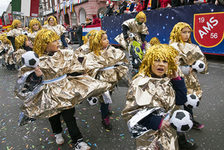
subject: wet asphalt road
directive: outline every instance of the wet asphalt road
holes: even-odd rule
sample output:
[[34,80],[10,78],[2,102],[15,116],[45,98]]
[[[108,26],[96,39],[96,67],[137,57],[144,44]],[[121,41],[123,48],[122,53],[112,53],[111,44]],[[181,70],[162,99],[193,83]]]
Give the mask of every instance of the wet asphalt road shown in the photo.
[[[68,150],[73,148],[65,123],[63,123],[63,136],[65,139],[65,143],[59,147],[55,142],[55,139],[52,133],[48,119],[37,120],[34,122],[21,127],[17,125],[21,102],[20,100],[14,97],[13,91],[17,75],[17,71],[8,71],[0,65],[0,150]],[[208,61],[209,63],[209,74],[205,75],[199,75],[201,86],[204,92],[202,101],[198,109],[195,110],[195,115],[197,120],[205,124],[205,128],[200,131],[192,130],[187,134],[190,140],[196,142],[199,146],[198,150],[222,150],[224,146],[224,78],[224,57],[209,57]],[[113,130],[108,132],[109,131],[104,130],[101,124],[101,118],[99,110],[99,104],[90,107],[86,100],[76,107],[76,112],[77,122],[83,135],[85,141],[91,146],[93,150],[135,150],[135,143],[128,132],[126,124],[120,114],[125,104],[125,95],[128,88],[122,85],[116,88],[114,94],[112,95],[113,103],[110,107],[114,113],[111,117],[111,121],[113,126]]]

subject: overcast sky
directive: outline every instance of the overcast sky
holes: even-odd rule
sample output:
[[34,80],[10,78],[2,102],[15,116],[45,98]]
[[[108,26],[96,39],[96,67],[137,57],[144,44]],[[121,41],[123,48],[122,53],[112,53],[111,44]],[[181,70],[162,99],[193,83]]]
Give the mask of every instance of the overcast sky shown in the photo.
[[0,0],[0,17],[2,15],[3,11],[6,11],[8,4],[12,1],[10,0]]

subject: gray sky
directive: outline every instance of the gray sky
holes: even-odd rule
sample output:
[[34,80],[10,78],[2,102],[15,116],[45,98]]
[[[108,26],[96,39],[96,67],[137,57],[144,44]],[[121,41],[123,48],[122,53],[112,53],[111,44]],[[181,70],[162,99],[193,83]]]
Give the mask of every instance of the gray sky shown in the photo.
[[11,1],[12,0],[0,0],[0,17],[2,15],[3,11],[5,11],[6,10],[8,5]]

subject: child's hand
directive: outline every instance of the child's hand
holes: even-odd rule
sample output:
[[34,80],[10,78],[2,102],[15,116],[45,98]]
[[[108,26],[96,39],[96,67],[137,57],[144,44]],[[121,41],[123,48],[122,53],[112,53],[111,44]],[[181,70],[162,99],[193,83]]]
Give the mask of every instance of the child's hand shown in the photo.
[[162,130],[170,126],[170,124],[169,120],[163,120],[162,124],[160,128]]
[[35,73],[37,77],[39,77],[43,75],[42,71],[40,69],[38,65],[35,69]]

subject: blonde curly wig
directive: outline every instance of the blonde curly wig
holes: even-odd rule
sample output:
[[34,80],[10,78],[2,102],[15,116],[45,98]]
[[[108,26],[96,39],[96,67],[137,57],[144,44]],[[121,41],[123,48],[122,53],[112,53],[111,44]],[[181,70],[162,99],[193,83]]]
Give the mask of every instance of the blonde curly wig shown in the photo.
[[[182,29],[186,27],[188,27],[192,33],[192,29],[190,25],[184,22],[178,22],[173,28],[170,34],[170,43],[177,42],[185,43],[186,42],[182,41],[181,34]],[[188,43],[192,43],[191,40],[191,38],[189,38],[187,42]]]
[[102,40],[102,35],[107,33],[105,32],[107,31],[101,30],[100,31],[96,31],[92,34],[91,35],[90,37],[89,35],[89,47],[90,51],[92,51],[98,56],[100,55],[100,51],[104,48],[102,48],[101,38]]
[[11,29],[14,29],[18,27],[18,24],[22,24],[20,20],[14,19],[16,20],[13,20],[11,27]]
[[156,37],[152,37],[154,38],[151,38],[150,42],[149,42],[151,46],[158,44],[160,44],[160,42],[158,38]]
[[33,25],[38,24],[39,28],[40,31],[41,27],[41,23],[35,18],[31,20],[30,19],[29,28],[29,32],[33,33],[34,32]]
[[87,36],[84,36],[84,37],[83,41],[84,39],[84,44],[86,44],[89,40],[90,36],[94,36],[92,35],[97,34],[95,33],[99,31],[97,30],[92,30],[85,35]]
[[153,46],[148,49],[147,48],[147,52],[143,59],[142,63],[140,67],[139,72],[135,77],[136,78],[139,74],[143,74],[149,76],[150,78],[152,73],[151,71],[151,67],[153,64],[155,60],[166,60],[168,63],[168,69],[167,76],[172,75],[173,71],[176,71],[177,69],[176,58],[178,55],[178,51],[176,50],[172,47],[166,44],[158,44]]
[[47,24],[49,24],[49,20],[52,19],[54,20],[54,26],[57,25],[57,21],[55,17],[53,16],[49,16],[47,20]]
[[17,50],[23,47],[23,46],[26,40],[27,41],[28,41],[28,37],[25,35],[20,35],[16,37],[15,40],[15,44],[16,50]]
[[47,45],[52,42],[56,40],[59,40],[59,37],[56,32],[46,29],[41,29],[43,30],[38,31],[37,35],[34,41],[34,45],[33,49],[35,53],[36,53],[40,56],[42,56],[45,52],[46,54]]
[[136,19],[139,23],[139,18],[144,18],[144,24],[146,21],[146,16],[144,12],[142,11],[138,13],[135,18],[136,18]]
[[11,46],[11,41],[8,39],[6,34],[1,34],[0,36],[0,40],[1,40],[3,44],[10,44]]

